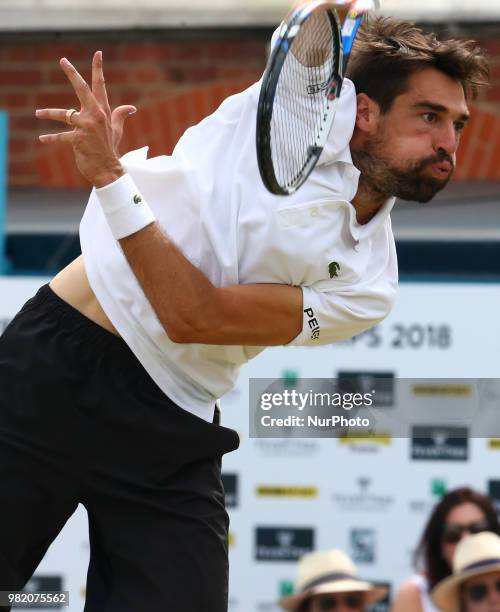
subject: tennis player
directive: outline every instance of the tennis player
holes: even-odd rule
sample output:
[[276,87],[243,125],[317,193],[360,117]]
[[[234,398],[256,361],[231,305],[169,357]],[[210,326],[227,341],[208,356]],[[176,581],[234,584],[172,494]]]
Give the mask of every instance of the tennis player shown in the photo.
[[3,495],[0,529],[0,590],[20,589],[79,502],[88,509],[91,546],[85,612],[117,612],[132,611],[221,612],[227,609],[227,520],[220,477],[220,457],[238,446],[237,433],[218,424],[216,401],[234,385],[240,366],[270,345],[316,346],[345,339],[379,323],[390,311],[397,288],[397,260],[389,215],[396,198],[426,202],[447,184],[453,172],[460,136],[469,116],[468,104],[487,75],[486,61],[473,42],[439,42],[410,24],[387,19],[373,21],[360,35],[343,87],[336,122],[320,162],[303,189],[286,199],[270,195],[260,182],[255,151],[255,119],[260,83],[225,101],[215,113],[185,133],[172,155],[148,159],[146,148],[118,157],[117,146],[130,106],[110,112],[100,51],[93,56],[92,83],[88,85],[66,58],[60,64],[79,100],[81,110],[39,109],[36,116],[72,126],[68,132],[40,136],[41,142],[71,144],[80,173],[94,186],[80,229],[83,256],[67,267],[24,306],[0,339],[0,479]]

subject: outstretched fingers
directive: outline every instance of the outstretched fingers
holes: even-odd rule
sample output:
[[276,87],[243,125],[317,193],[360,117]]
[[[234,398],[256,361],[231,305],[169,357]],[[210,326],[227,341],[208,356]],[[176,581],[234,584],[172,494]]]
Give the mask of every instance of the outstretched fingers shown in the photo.
[[102,51],[96,51],[93,57],[92,66],[92,91],[97,101],[109,116],[111,112],[108,99],[103,70],[103,58]]
[[66,132],[54,134],[40,135],[39,138],[40,141],[45,144],[66,143],[73,143],[74,133],[73,131],[68,131],[70,132]]
[[78,120],[80,113],[72,109],[68,110],[64,109],[38,109],[35,113],[36,117],[40,119],[44,119],[62,122],[75,127],[78,127]]
[[91,89],[85,80],[76,69],[65,57],[60,60],[60,66],[72,85],[75,92],[82,106],[90,109],[97,106],[97,101]]

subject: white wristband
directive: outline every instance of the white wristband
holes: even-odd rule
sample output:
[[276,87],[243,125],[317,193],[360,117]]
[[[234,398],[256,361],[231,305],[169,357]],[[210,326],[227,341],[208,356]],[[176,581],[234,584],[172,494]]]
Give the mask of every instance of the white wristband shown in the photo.
[[119,240],[137,232],[155,221],[155,216],[135,184],[131,176],[127,172],[114,182],[101,188],[96,189],[95,191],[108,224],[115,239]]

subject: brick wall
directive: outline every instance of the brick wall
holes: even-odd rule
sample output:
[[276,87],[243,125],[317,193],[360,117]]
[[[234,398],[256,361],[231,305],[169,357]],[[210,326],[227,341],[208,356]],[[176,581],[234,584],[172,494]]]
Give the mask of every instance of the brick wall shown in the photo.
[[[39,143],[37,135],[54,131],[54,124],[44,124],[34,118],[34,109],[47,107],[78,108],[78,102],[58,65],[59,57],[67,56],[87,79],[92,51],[102,49],[104,54],[105,72],[111,105],[134,104],[140,110],[128,121],[122,152],[148,144],[152,155],[170,152],[185,128],[197,122],[216,108],[225,97],[243,89],[259,78],[265,64],[267,32],[183,33],[182,38],[151,35],[148,40],[132,33],[110,36],[93,34],[74,36],[41,35],[17,38],[11,35],[0,42],[0,108],[6,109],[10,115],[9,181],[11,186],[77,187],[85,184],[76,170],[69,147],[48,147]],[[464,137],[457,179],[500,179],[500,39],[492,37],[482,38],[475,35],[492,57],[492,86],[474,107],[473,120]]]

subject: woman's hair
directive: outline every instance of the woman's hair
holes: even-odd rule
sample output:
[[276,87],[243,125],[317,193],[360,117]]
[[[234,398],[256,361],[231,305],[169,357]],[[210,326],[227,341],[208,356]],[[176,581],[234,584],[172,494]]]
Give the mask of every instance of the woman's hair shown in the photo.
[[447,517],[451,510],[464,503],[472,503],[482,510],[488,525],[488,530],[500,535],[500,525],[493,505],[490,498],[468,487],[461,487],[447,493],[434,508],[428,520],[414,555],[414,562],[416,566],[422,565],[429,582],[429,589],[433,588],[438,582],[448,576],[451,572],[451,568],[442,553],[442,542],[443,528]]
[[427,33],[412,23],[385,17],[376,17],[368,20],[359,30],[351,56],[346,75],[354,82],[357,93],[364,93],[377,102],[383,114],[390,110],[395,99],[409,90],[409,83],[412,75],[427,68],[433,68],[438,70],[461,83],[467,100],[476,98],[480,88],[489,82],[489,69],[486,57],[475,41],[469,40],[439,40],[434,33]]

